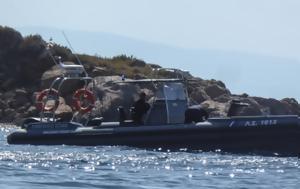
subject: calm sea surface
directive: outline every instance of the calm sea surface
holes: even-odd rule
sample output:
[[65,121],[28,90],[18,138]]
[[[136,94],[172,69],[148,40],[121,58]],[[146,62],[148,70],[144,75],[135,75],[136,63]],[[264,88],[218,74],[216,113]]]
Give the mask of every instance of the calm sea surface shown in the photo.
[[226,154],[219,152],[211,152],[207,153],[201,152],[187,152],[183,150],[178,152],[162,152],[158,149],[151,151],[134,148],[114,146],[81,147],[71,146],[41,146],[19,145],[8,145],[6,141],[6,136],[16,128],[12,126],[2,124],[0,130],[0,188],[41,188],[45,189],[62,188],[100,188],[119,189],[126,188],[130,189],[139,188],[149,189],[160,188],[300,188],[300,159],[293,157],[270,157]]

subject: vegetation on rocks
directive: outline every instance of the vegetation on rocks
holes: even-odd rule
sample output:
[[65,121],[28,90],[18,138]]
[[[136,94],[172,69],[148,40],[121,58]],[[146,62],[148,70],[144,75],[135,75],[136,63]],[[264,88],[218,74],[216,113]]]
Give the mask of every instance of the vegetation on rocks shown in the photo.
[[[50,81],[60,74],[49,54],[47,42],[43,40],[41,36],[37,35],[32,35],[23,37],[19,32],[11,28],[0,26],[0,122],[17,122],[26,117],[31,116],[37,116],[38,112],[34,105],[36,92],[48,87]],[[165,70],[156,70],[161,68],[159,65],[149,64],[133,56],[119,55],[111,58],[82,54],[78,54],[79,59],[83,64],[88,73],[98,81],[97,88],[98,106],[94,112],[102,115],[108,119],[115,119],[114,114],[118,105],[130,106],[134,99],[132,93],[136,93],[140,88],[123,85],[118,87],[107,81],[115,76],[119,76],[124,75],[128,78],[136,79],[151,78],[170,78],[177,77],[176,73]],[[282,114],[295,114],[300,115],[300,108],[298,102],[292,98],[286,98],[281,100],[252,97],[246,94],[238,95],[231,94],[223,82],[214,80],[205,80],[186,74],[189,78],[195,80],[188,85],[188,90],[193,102],[201,104],[209,111],[211,116],[226,116],[230,100],[237,99],[250,105],[238,112],[238,115],[259,115]],[[57,44],[52,44],[50,51],[53,54],[61,57],[63,61],[77,62],[76,58],[68,48]],[[72,85],[64,88],[65,92],[62,97],[62,104],[70,104],[71,98],[69,92],[72,91]],[[72,111],[71,107],[60,107],[58,111]],[[151,93],[151,88],[148,87],[149,93]]]

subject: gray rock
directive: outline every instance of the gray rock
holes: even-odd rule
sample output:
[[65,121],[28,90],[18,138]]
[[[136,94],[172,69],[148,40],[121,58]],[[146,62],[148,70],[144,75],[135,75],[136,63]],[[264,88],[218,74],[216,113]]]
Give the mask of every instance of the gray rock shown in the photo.
[[223,94],[213,99],[216,101],[222,103],[227,103],[231,101],[232,100],[232,96],[228,94]]
[[289,108],[289,109],[292,115],[293,114],[300,115],[300,106],[297,101],[296,99],[292,98],[285,98],[280,101],[280,102]]
[[15,108],[20,106],[24,106],[26,104],[30,101],[29,95],[27,91],[23,89],[16,89],[15,92],[14,99],[14,103],[13,107],[15,107]]
[[271,115],[281,115],[294,114],[296,113],[292,111],[287,103],[283,103],[278,100],[270,98],[268,99],[263,98],[259,97],[253,97],[254,100],[263,107],[269,109]]
[[41,80],[41,88],[48,88],[50,86],[54,79],[62,75],[63,73],[63,72],[58,66],[54,66],[49,70],[47,70],[47,71],[43,73]]
[[[58,77],[62,76],[64,72],[63,71],[59,66],[53,66],[50,70],[46,71],[42,76],[41,81],[41,88],[44,89],[49,88],[54,80]],[[67,80],[69,81],[65,81],[61,87],[60,91],[59,91],[61,96],[65,97],[66,96],[74,93],[76,89],[80,88],[82,87],[84,83],[82,81],[74,80]],[[56,86],[57,88],[57,85]]]
[[222,88],[226,88],[226,86],[222,81],[218,80],[210,80],[212,81],[217,85],[221,87]]
[[0,109],[4,109],[8,108],[8,106],[7,102],[3,101],[5,100],[0,100]]
[[9,91],[4,92],[2,96],[3,96],[3,100],[13,99],[15,95],[15,92],[11,90]]
[[3,110],[3,114],[2,121],[5,122],[14,122],[12,121],[16,118],[16,114],[17,114],[15,110],[10,108],[5,109]]
[[13,86],[14,86],[16,82],[17,81],[13,78],[7,78],[2,84],[1,82],[0,88],[4,90],[10,89],[12,85]]
[[229,104],[227,103],[222,103],[211,100],[207,100],[203,102],[202,101],[201,106],[209,113],[210,117],[226,117],[227,115],[228,108]]
[[33,117],[38,116],[39,110],[36,110],[38,109],[34,106],[30,106],[27,110],[25,114],[25,116],[29,117]]
[[15,92],[14,93],[16,97],[19,96],[28,96],[28,92],[24,89],[15,89]]
[[27,110],[27,107],[25,106],[20,106],[22,107],[18,107],[16,111],[18,113],[24,114]]
[[214,85],[209,85],[209,86],[205,88],[205,91],[209,97],[210,96],[213,99],[222,95],[226,94],[230,95],[230,94],[229,90],[220,86],[216,84],[212,84]]
[[112,77],[99,77],[95,78],[96,80],[96,92],[98,95],[98,99],[96,107],[94,111],[99,115],[103,116],[106,121],[113,121],[118,120],[119,115],[117,110],[119,106],[123,106],[128,118],[129,118],[129,108],[133,105],[134,101],[138,99],[138,94],[140,91],[144,91],[148,97],[153,94],[152,89],[153,85],[138,85],[126,83],[120,83],[116,84],[115,82],[121,82],[121,76],[114,76]]
[[103,76],[107,75],[108,70],[106,69],[108,68],[102,67],[97,67],[96,65],[92,71],[91,75],[92,77]]
[[207,94],[203,88],[197,87],[198,88],[194,88],[192,92],[190,94],[190,98],[196,103],[202,103],[204,101],[211,99]]
[[[213,80],[206,80],[199,78],[195,78],[182,70],[181,74],[188,74],[186,78],[193,79],[189,84],[188,89],[190,96],[194,103],[199,103],[206,108],[212,117],[226,117],[231,100],[236,99],[250,105],[241,109],[237,113],[237,115],[266,115],[295,114],[300,115],[300,106],[296,100],[292,98],[286,98],[281,100],[252,97],[245,93],[241,95],[235,95],[231,94],[222,81]],[[138,96],[138,93],[143,89],[150,97],[154,90],[152,86],[135,85],[126,83],[120,84],[114,84],[122,80],[120,76],[111,76],[101,77],[115,73],[122,73],[107,67],[102,67],[91,63],[88,69],[92,77],[95,77],[96,85],[95,93],[97,97],[96,106],[92,113],[95,116],[103,116],[106,121],[118,120],[118,116],[117,107],[122,105],[129,118],[129,109]],[[6,81],[1,83],[1,87],[5,90],[0,93],[0,119],[8,121],[17,120],[26,117],[35,116],[39,113],[34,104],[36,93],[32,93],[37,89],[32,88],[8,90],[9,86],[14,84],[15,78],[11,78]],[[62,86],[60,96],[60,104],[56,112],[57,117],[67,120],[71,117],[73,112],[71,106],[73,102],[72,96],[75,90],[81,87],[82,83],[75,81],[68,81]],[[43,73],[41,80],[41,89],[48,88],[55,78],[62,75],[63,71],[57,66],[53,66],[51,69]],[[142,79],[146,77],[139,69],[146,66],[154,68],[161,68],[157,65],[146,65],[144,61],[134,60],[129,64],[133,67],[135,67],[136,79]],[[170,78],[179,76],[176,73],[168,71],[160,71],[158,76]],[[134,77],[134,73],[130,76]]]

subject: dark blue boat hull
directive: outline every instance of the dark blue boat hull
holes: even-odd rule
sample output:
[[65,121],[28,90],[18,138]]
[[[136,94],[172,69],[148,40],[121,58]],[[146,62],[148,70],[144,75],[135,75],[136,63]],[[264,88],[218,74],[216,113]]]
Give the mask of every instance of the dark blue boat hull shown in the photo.
[[46,123],[34,123],[25,130],[16,131],[8,136],[8,144],[14,144],[51,145],[59,145],[63,144],[68,145],[94,146],[99,145],[123,145],[137,147],[170,150],[177,150],[181,149],[210,151],[221,150],[226,152],[249,153],[266,153],[292,156],[296,156],[300,154],[300,129],[297,116],[273,116],[271,117],[243,117],[227,119],[211,119],[206,122],[194,124],[185,124],[163,125],[150,126],[122,125],[112,123],[98,127],[82,127],[78,124],[74,123]]

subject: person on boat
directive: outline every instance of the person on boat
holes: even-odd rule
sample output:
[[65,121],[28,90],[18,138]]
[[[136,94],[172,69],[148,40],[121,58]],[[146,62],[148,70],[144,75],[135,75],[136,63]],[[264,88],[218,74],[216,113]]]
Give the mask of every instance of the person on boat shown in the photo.
[[150,108],[150,106],[146,101],[146,94],[143,92],[142,91],[139,95],[139,99],[134,103],[132,111],[132,118],[135,123],[139,124],[143,124],[143,118],[144,116]]

